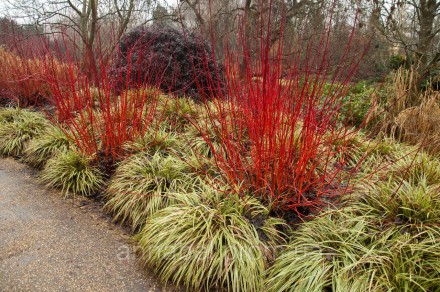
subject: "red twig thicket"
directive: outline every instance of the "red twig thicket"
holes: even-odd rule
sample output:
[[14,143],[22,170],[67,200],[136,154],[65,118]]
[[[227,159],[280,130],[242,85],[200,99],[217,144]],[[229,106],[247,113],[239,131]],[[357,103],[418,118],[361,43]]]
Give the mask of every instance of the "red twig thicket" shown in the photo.
[[[38,29],[29,26],[23,27],[14,21],[4,18],[0,18],[0,96],[2,104],[13,104],[22,107],[26,107],[39,105],[50,93],[44,81],[42,74],[42,64],[41,59],[45,57],[44,47],[40,45],[46,40],[45,36],[38,34]],[[62,78],[63,72],[59,71],[53,74],[58,74],[58,78]],[[57,69],[62,69],[59,65]]]
[[[60,122],[82,152],[109,166],[124,156],[124,144],[145,132],[155,119],[158,92],[145,89],[145,85],[172,90],[173,86],[180,92],[198,91],[197,97],[204,100],[205,110],[204,118],[192,121],[211,148],[210,153],[221,174],[235,192],[256,197],[279,211],[292,211],[303,214],[327,204],[331,198],[349,192],[349,182],[355,168],[345,161],[348,141],[357,133],[342,126],[341,108],[346,99],[348,88],[365,50],[353,49],[352,44],[355,34],[354,27],[345,45],[341,44],[342,53],[335,54],[330,48],[332,22],[331,12],[326,26],[294,36],[285,34],[286,17],[279,2],[275,8],[274,1],[258,1],[258,17],[249,21],[244,14],[238,40],[225,40],[224,66],[216,63],[215,41],[219,41],[212,35],[212,49],[198,52],[196,58],[191,56],[191,50],[182,50],[182,45],[168,45],[165,50],[151,54],[144,46],[155,44],[156,39],[143,42],[141,47],[124,48],[123,62],[124,70],[110,70],[109,62],[96,49],[97,67],[92,77],[82,72],[74,52],[63,49],[63,55],[57,58],[53,52],[41,60],[43,68],[43,77],[51,93],[51,100],[56,109],[55,121]],[[187,80],[190,73],[193,78],[185,86],[175,87],[182,82],[173,79],[183,75]],[[165,74],[172,77],[166,87],[163,83],[164,67],[176,69]],[[65,73],[62,79],[57,73],[58,59],[62,59]],[[178,66],[179,58],[191,63],[190,72]],[[213,146],[211,139],[213,132],[220,142],[220,147]],[[183,31],[182,43],[193,39]],[[164,61],[163,51],[170,55],[171,64]],[[334,63],[335,55],[340,56],[338,63]]]
[[[145,132],[154,120],[159,92],[141,84],[155,85],[150,82],[139,81],[139,88],[132,89],[128,83],[121,87],[127,76],[117,75],[110,75],[109,64],[99,53],[99,48],[96,53],[99,66],[92,77],[79,70],[81,63],[68,51],[64,50],[62,58],[68,68],[65,80],[61,80],[53,73],[57,63],[55,56],[45,59],[44,65],[45,69],[45,79],[51,91],[51,100],[56,109],[56,116],[54,120],[62,123],[67,133],[83,153],[90,157],[95,157],[97,161],[107,168],[113,167],[115,162],[124,157],[124,145]],[[131,51],[127,57],[131,58]],[[127,75],[131,72],[129,67]]]
[[[337,64],[331,64],[332,54],[329,45],[331,37],[331,15],[325,29],[312,35],[305,33],[291,40],[284,35],[284,22],[277,19],[278,28],[273,29],[275,20],[271,19],[274,9],[272,1],[260,1],[259,6],[264,7],[256,23],[256,33],[251,37],[243,24],[239,38],[240,50],[227,50],[225,64],[228,69],[226,91],[212,90],[224,93],[208,102],[206,108],[208,119],[195,122],[207,143],[212,143],[210,134],[213,130],[221,142],[221,148],[210,147],[214,160],[226,181],[230,183],[232,189],[240,194],[253,196],[272,206],[274,210],[285,212],[290,210],[302,215],[327,204],[330,198],[345,194],[349,189],[349,182],[353,170],[344,159],[348,141],[357,131],[344,128],[340,123],[342,106],[352,78],[365,51],[353,51],[351,45],[355,31],[354,27],[345,45],[341,44],[342,56]],[[218,84],[214,82],[210,84],[214,89]],[[279,39],[273,42],[275,33]]]

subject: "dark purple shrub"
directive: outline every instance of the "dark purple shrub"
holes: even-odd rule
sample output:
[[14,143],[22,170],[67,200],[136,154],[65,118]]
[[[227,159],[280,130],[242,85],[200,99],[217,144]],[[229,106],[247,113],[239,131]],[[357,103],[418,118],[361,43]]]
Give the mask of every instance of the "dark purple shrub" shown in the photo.
[[213,56],[211,46],[198,34],[185,32],[169,26],[152,26],[148,27],[137,27],[123,37],[119,45],[119,54],[110,72],[119,88],[136,87],[146,84],[158,87],[166,93],[172,93],[179,96],[186,95],[198,100],[208,97],[217,95],[218,90],[222,90],[224,82],[217,82],[224,79],[223,66],[216,62]]

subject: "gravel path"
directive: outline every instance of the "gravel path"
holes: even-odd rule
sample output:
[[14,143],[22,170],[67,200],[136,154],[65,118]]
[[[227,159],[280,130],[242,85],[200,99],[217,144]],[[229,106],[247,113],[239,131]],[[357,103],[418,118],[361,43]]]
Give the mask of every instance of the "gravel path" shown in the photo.
[[137,263],[127,232],[111,223],[109,218],[100,210],[100,206],[95,202],[83,199],[69,200],[64,199],[55,191],[46,189],[35,182],[35,175],[31,169],[11,159],[0,159],[0,291],[170,291],[174,288],[163,289],[155,278],[142,272]]

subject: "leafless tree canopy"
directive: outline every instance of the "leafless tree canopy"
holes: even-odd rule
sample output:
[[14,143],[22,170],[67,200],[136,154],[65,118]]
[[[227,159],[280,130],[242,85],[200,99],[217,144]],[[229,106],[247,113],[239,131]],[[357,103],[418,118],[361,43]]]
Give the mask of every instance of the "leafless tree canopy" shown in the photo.
[[16,20],[21,24],[30,24],[39,28],[38,32],[47,34],[62,33],[83,57],[85,68],[93,71],[97,42],[105,53],[109,55],[113,52],[120,37],[130,28],[141,25],[157,24],[183,26],[190,29],[197,29],[209,39],[215,39],[215,51],[221,57],[224,52],[223,39],[228,39],[230,46],[240,48],[233,40],[240,34],[249,45],[249,50],[256,50],[252,46],[252,39],[256,34],[258,19],[268,11],[267,3],[271,2],[271,41],[275,46],[279,44],[280,27],[283,26],[284,39],[292,43],[320,31],[328,24],[330,14],[333,37],[330,45],[332,55],[336,58],[341,55],[340,44],[349,37],[351,28],[354,24],[360,33],[355,43],[360,46],[370,45],[371,49],[360,66],[360,78],[368,78],[378,76],[385,72],[389,55],[398,54],[405,55],[406,63],[415,65],[420,77],[419,83],[439,67],[440,55],[440,0],[434,0],[333,0],[326,1],[310,0],[275,0],[271,1],[245,0],[160,0],[25,0],[7,0],[4,16]]

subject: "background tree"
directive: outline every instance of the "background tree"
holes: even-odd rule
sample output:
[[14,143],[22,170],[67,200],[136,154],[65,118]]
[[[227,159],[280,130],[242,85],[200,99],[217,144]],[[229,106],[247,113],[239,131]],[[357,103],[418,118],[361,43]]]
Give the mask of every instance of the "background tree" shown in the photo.
[[[226,52],[221,41],[217,41],[227,38],[236,42],[228,42],[228,49],[235,51],[243,51],[242,55],[253,56],[258,55],[258,51],[260,50],[259,41],[255,36],[259,35],[258,31],[269,29],[271,38],[270,42],[272,47],[277,45],[282,30],[287,39],[294,37],[298,31],[303,31],[306,23],[310,26],[318,27],[318,23],[322,25],[323,16],[322,15],[323,7],[329,4],[329,1],[323,1],[307,0],[303,1],[291,0],[278,0],[270,1],[248,0],[234,0],[230,1],[210,0],[181,0],[178,5],[178,10],[184,25],[187,27],[197,27],[206,37],[215,39],[215,50],[218,56],[222,58]],[[265,27],[260,21],[269,10],[271,14],[270,28]],[[245,75],[244,59],[238,69],[240,76]],[[247,50],[246,54],[243,50]]]
[[418,93],[422,87],[423,81],[439,68],[440,54],[440,43],[439,39],[440,27],[440,0],[374,0],[372,14],[377,30],[392,44],[400,48],[405,52],[407,63],[412,65],[416,68],[417,76],[414,85],[414,94]]
[[[151,10],[157,3],[154,1],[128,0],[65,0],[61,1],[43,0],[8,0],[7,5],[10,18],[19,17],[22,22],[39,26],[44,28],[45,33],[54,35],[61,33],[70,40],[70,44],[76,47],[76,50],[81,59],[81,64],[84,71],[90,76],[94,75],[98,65],[96,61],[98,50],[103,60],[107,60],[108,57],[114,50],[118,41],[123,34],[136,20],[149,18]],[[100,38],[99,49],[97,47],[97,39]],[[140,17],[135,16],[140,13]]]

